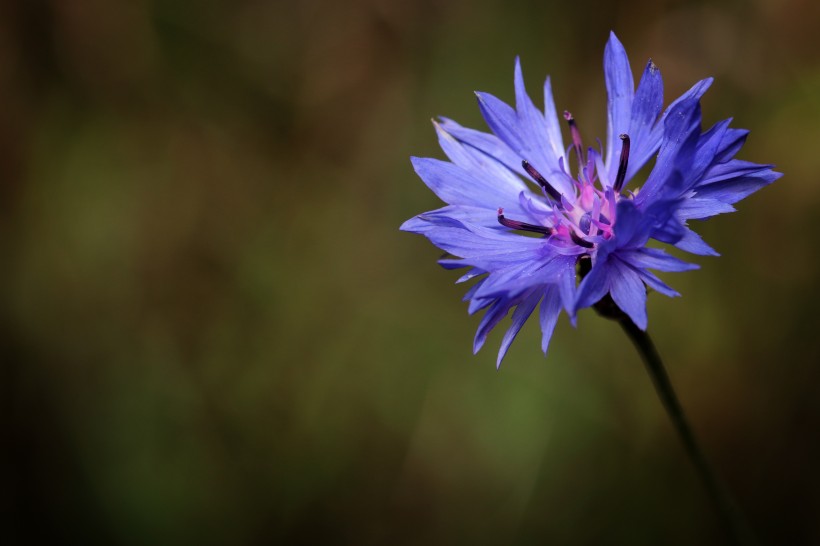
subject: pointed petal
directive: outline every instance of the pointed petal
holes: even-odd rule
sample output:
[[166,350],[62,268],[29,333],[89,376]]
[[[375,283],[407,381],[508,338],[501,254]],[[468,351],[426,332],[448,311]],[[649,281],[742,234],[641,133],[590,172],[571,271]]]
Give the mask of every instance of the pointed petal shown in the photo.
[[686,262],[659,249],[646,247],[640,249],[622,252],[618,252],[618,257],[630,265],[635,268],[646,268],[669,272],[678,272],[699,269],[699,265]]
[[[665,221],[659,222],[652,226],[650,237],[654,239],[667,244],[674,245],[684,236],[686,228],[683,221],[674,216],[670,215]],[[675,208],[679,205],[675,204]],[[673,208],[670,212],[675,210]]]
[[[743,145],[749,133],[749,130],[741,129],[729,128],[724,135],[716,157],[716,161],[721,162],[731,159],[740,149]],[[727,125],[731,120],[726,120]]]
[[491,130],[517,154],[521,160],[528,160],[561,194],[569,194],[571,190],[571,183],[566,175],[560,169],[559,165],[550,163],[545,158],[544,150],[546,145],[543,141],[531,136],[531,132],[527,125],[519,120],[519,114],[507,104],[488,93],[476,92],[481,113]]
[[561,298],[558,287],[553,286],[549,286],[544,289],[540,309],[540,325],[542,333],[542,339],[541,348],[546,356],[549,344],[561,310]]
[[442,129],[462,143],[471,147],[489,156],[494,158],[512,171],[516,172],[523,176],[527,176],[521,165],[521,158],[509,146],[492,133],[488,133],[464,127],[452,120],[441,116],[439,125]]
[[491,298],[489,299],[472,298],[468,306],[468,314],[472,315],[483,309],[486,308],[497,300]]
[[[488,228],[476,225],[466,224],[450,218],[443,218],[430,221],[435,224],[423,234],[441,249],[455,256],[466,258],[471,257],[501,256],[509,254],[529,253],[530,260],[552,253],[546,240]],[[418,217],[424,218],[424,214]]]
[[507,314],[514,303],[507,299],[502,298],[495,301],[491,307],[486,311],[480,323],[475,336],[473,349],[474,353],[478,352],[484,344],[490,332]]
[[781,177],[783,174],[768,170],[758,175],[737,177],[698,187],[698,196],[705,197],[721,201],[728,204],[733,204],[741,200],[760,189],[770,184]]
[[467,291],[462,298],[462,301],[468,301],[472,300],[474,295],[476,291],[486,279],[485,277],[484,279],[480,279],[473,285]]
[[497,368],[499,368],[503,359],[512,343],[542,297],[541,291],[537,290],[522,301],[516,308],[512,316],[512,324],[506,332],[501,343],[497,359]]
[[552,255],[541,259],[535,259],[511,265],[504,269],[493,271],[476,296],[481,297],[492,297],[513,296],[527,291],[536,286],[560,283],[562,276],[567,274],[570,270],[574,271],[575,256]]
[[632,248],[638,246],[643,246],[650,234],[648,227],[650,218],[637,208],[632,200],[621,200],[618,204],[616,210],[616,224],[615,237],[603,243],[599,249],[599,257],[603,257],[602,252],[608,253],[618,249]]
[[518,126],[523,133],[522,138],[533,145],[529,147],[532,152],[531,158],[522,157],[540,169],[553,170],[558,164],[558,158],[554,152],[554,148],[563,148],[563,142],[551,142],[551,136],[547,129],[547,125],[544,116],[536,107],[526,91],[521,67],[520,59],[516,56],[514,80]]
[[576,283],[576,260],[568,264],[565,270],[560,276],[557,284],[561,303],[564,309],[570,317],[573,322],[575,318],[575,303],[577,290]]
[[630,318],[641,330],[645,330],[647,326],[646,299],[646,289],[638,274],[630,268],[618,260],[612,260],[611,267],[610,293],[613,299],[620,309],[626,313]]
[[719,256],[720,254],[702,240],[701,236],[689,228],[685,228],[685,232],[683,236],[675,245],[678,248],[687,252],[698,255]]
[[655,201],[664,198],[681,195],[686,184],[685,174],[693,161],[700,132],[700,121],[701,117],[699,104],[695,99],[681,102],[669,115],[664,122],[664,134],[663,143],[654,166],[646,182],[637,195],[635,201],[639,208],[645,208]]
[[688,182],[684,187],[685,191],[698,186],[701,180],[709,168],[716,163],[716,158],[719,153],[728,129],[728,120],[714,125],[707,131],[700,136],[691,163],[686,170]]
[[685,200],[681,205],[676,214],[677,217],[685,220],[692,219],[704,219],[721,214],[734,212],[736,209],[731,205],[717,199],[696,197]]
[[650,272],[644,269],[640,270],[636,270],[644,283],[650,288],[660,293],[669,297],[680,297],[679,293],[663,282],[656,276]]
[[471,268],[470,270],[456,281],[457,284],[465,282],[474,278],[481,275],[485,274],[487,272],[476,268]]
[[733,159],[731,160],[713,165],[709,168],[697,185],[698,191],[702,187],[720,181],[746,176],[759,175],[771,172],[773,165],[759,164],[741,160]]
[[453,205],[460,205],[489,208],[502,207],[506,209],[519,210],[519,203],[518,196],[521,191],[528,191],[522,180],[492,178],[485,176],[478,176],[452,163],[431,158],[424,158],[412,157],[411,161],[416,172],[429,188],[444,202]]
[[[687,101],[698,101],[709,88],[713,82],[713,78],[707,78],[698,82],[669,105],[653,128],[645,144],[641,150],[642,155],[638,155],[633,159],[643,166],[657,150],[661,143],[664,132],[665,125],[665,121],[672,112],[678,110],[680,105]],[[629,161],[633,161],[632,156]]]
[[515,188],[522,186],[520,178],[498,160],[482,152],[471,146],[462,143],[452,135],[440,124],[434,121],[433,123],[436,130],[441,148],[452,162],[466,171],[472,176],[487,180],[493,185]]
[[610,181],[615,179],[622,144],[618,135],[629,132],[634,92],[634,83],[628,59],[623,46],[614,33],[611,33],[605,49],[604,62],[605,79],[608,97],[608,126],[605,164]]
[[434,225],[424,219],[420,216],[416,216],[403,222],[399,229],[402,231],[404,231],[422,234]]
[[548,142],[552,149],[552,155],[557,161],[564,157],[565,150],[559,121],[555,105],[552,91],[550,78],[547,77],[544,84],[544,117],[546,124],[549,137]]
[[576,301],[574,308],[576,311],[593,305],[606,295],[610,288],[609,281],[610,268],[608,260],[596,262],[580,284],[577,292]]
[[[448,205],[441,208],[423,213],[408,221],[402,226],[402,230],[420,233],[425,232],[436,226],[455,226],[460,227],[466,224],[474,225],[502,232],[508,233],[509,229],[497,222],[497,209],[492,209],[488,207],[480,207],[457,205]],[[535,222],[538,219],[520,211],[510,211],[517,219]]]
[[650,140],[651,132],[661,112],[663,104],[663,84],[660,71],[650,59],[645,69],[636,91],[632,106],[631,121],[628,132],[631,142],[629,163],[626,177],[628,181],[639,170],[657,149],[659,142]]

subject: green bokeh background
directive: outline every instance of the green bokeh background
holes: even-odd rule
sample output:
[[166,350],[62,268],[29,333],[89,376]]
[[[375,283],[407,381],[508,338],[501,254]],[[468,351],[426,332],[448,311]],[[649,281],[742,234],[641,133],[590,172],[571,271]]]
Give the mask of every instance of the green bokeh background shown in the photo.
[[735,494],[764,544],[820,544],[820,431],[817,219],[820,215],[820,6],[807,0],[765,0],[719,3],[645,0],[631,3],[351,0],[199,2],[79,0],[7,2],[0,7],[0,252],[0,310],[7,473],[4,503],[12,523],[4,533],[20,543],[215,544],[721,544],[720,525],[631,345],[615,325],[584,311],[575,330],[562,318],[545,360],[535,323],[526,326],[499,372],[494,368],[499,331],[477,357],[470,352],[477,317],[467,317],[456,275],[435,265],[440,253],[422,238],[397,231],[402,220],[440,204],[409,167],[409,155],[441,157],[429,119],[440,114],[483,129],[472,91],[479,88],[511,101],[513,58],[520,53],[531,93],[537,97],[543,77],[551,73],[558,108],[571,108],[587,138],[605,134],[605,98],[601,60],[608,31],[616,30],[638,72],[650,55],[664,74],[667,102],[703,76],[717,77],[703,104],[705,124],[731,116],[752,134],[740,158],[777,164],[785,178],[741,203],[737,214],[716,218],[698,229],[724,256],[700,259],[698,272],[664,276],[684,298],[649,298],[650,328],[704,448]]

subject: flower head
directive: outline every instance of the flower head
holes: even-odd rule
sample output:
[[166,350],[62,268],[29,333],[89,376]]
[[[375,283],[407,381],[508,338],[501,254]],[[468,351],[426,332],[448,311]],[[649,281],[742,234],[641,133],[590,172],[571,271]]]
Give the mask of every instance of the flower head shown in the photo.
[[[450,161],[412,157],[415,172],[447,206],[408,219],[400,229],[419,233],[452,256],[439,261],[445,268],[470,268],[457,282],[478,278],[466,294],[470,314],[485,310],[475,338],[474,351],[479,351],[491,330],[513,309],[512,322],[501,343],[497,364],[538,304],[543,348],[545,354],[558,317],[563,309],[574,325],[577,310],[594,305],[607,296],[642,330],[647,327],[646,302],[647,287],[668,296],[680,295],[650,271],[682,271],[698,268],[646,243],[653,239],[697,255],[718,255],[686,223],[733,211],[733,204],[780,177],[770,166],[734,159],[749,131],[729,127],[730,120],[721,121],[702,133],[699,100],[712,83],[711,77],[697,83],[664,110],[662,77],[650,59],[636,89],[627,56],[617,37],[612,33],[605,49],[604,65],[608,102],[608,124],[605,150],[584,147],[581,133],[572,113],[563,112],[572,143],[566,149],[548,77],[544,85],[544,112],[538,110],[526,92],[519,60],[515,63],[515,109],[487,93],[477,93],[479,108],[492,134],[466,128],[447,118],[434,123],[440,145]],[[656,155],[654,164],[641,188],[628,186],[634,175]],[[576,266],[584,259],[586,273],[579,283]]]

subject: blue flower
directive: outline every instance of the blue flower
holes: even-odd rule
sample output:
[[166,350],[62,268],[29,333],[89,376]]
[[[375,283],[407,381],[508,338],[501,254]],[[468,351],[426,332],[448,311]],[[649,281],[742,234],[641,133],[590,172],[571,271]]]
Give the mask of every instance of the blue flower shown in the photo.
[[[478,278],[466,294],[470,314],[486,310],[475,335],[474,352],[481,348],[491,330],[513,309],[512,322],[501,343],[498,366],[526,320],[540,303],[539,316],[545,355],[559,314],[564,309],[574,326],[577,310],[592,306],[607,296],[643,331],[647,326],[646,301],[647,287],[671,297],[680,295],[650,271],[677,272],[698,268],[646,243],[653,239],[697,255],[718,255],[688,226],[688,222],[734,211],[733,204],[782,176],[767,166],[734,159],[749,131],[729,127],[731,120],[721,121],[702,133],[699,101],[713,80],[701,80],[664,110],[661,72],[650,59],[635,89],[628,59],[621,42],[612,33],[605,49],[604,65],[608,102],[608,124],[605,151],[585,147],[572,114],[564,112],[572,143],[565,147],[548,77],[544,85],[544,112],[538,110],[526,92],[519,60],[515,62],[515,109],[490,94],[477,92],[479,108],[492,133],[466,128],[447,118],[434,123],[440,145],[450,161],[412,157],[415,172],[447,206],[411,218],[400,229],[421,234],[452,256],[439,261],[445,268],[470,268],[457,282]],[[628,183],[653,156],[656,160],[642,187],[629,189]],[[578,283],[577,266],[584,260],[586,274]]]

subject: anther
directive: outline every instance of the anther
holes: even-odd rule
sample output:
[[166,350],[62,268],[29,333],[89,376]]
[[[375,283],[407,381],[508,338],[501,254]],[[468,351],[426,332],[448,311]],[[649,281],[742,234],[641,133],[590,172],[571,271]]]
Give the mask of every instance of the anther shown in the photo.
[[615,193],[620,193],[621,190],[625,181],[628,164],[629,153],[630,149],[630,137],[626,134],[621,134],[619,138],[623,141],[618,170],[615,182],[613,186]]
[[499,208],[497,211],[497,219],[500,224],[511,229],[538,233],[547,235],[552,233],[552,229],[546,227],[508,219],[503,216],[503,208]]
[[527,173],[547,192],[552,199],[559,203],[561,202],[561,194],[553,187],[547,181],[528,161],[524,160],[522,162],[522,166]]

